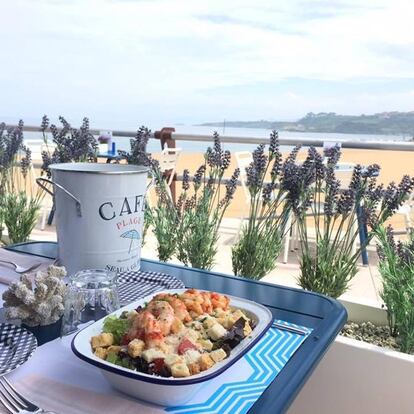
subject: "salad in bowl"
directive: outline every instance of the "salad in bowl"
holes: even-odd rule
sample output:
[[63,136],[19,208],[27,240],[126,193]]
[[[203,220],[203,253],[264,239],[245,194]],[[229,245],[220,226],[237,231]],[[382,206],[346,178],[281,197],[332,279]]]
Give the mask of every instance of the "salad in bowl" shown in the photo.
[[149,301],[134,309],[126,310],[121,313],[108,316],[103,322],[102,331],[90,338],[91,350],[95,356],[109,363],[141,373],[166,378],[181,378],[190,377],[207,371],[230,356],[233,349],[242,341],[252,335],[256,322],[245,310],[231,306],[229,297],[218,293],[189,289],[179,293],[161,293],[156,295]]

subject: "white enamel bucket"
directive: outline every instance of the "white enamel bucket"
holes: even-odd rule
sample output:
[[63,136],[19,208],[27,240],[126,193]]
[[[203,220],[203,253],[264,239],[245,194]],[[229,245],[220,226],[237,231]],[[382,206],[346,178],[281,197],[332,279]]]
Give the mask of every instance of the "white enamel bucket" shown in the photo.
[[69,275],[83,269],[105,269],[117,272],[134,271],[139,270],[147,181],[148,169],[142,166],[113,164],[89,163],[65,163],[50,165],[52,179],[38,178],[38,185],[50,192],[42,182],[52,183],[54,188],[53,193],[56,211],[56,221],[60,264],[66,267]]

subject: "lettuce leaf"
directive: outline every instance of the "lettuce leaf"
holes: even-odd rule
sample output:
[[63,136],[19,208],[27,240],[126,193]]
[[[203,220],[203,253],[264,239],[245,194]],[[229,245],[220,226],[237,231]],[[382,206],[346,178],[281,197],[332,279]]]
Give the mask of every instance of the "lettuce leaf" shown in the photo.
[[130,358],[121,358],[118,354],[114,352],[109,352],[106,358],[106,361],[125,368],[133,369],[134,367],[132,363]]
[[129,329],[131,325],[131,321],[128,319],[122,319],[116,316],[112,315],[107,317],[104,322],[103,328],[103,332],[108,333],[112,333],[114,337],[115,344],[120,344],[122,338]]

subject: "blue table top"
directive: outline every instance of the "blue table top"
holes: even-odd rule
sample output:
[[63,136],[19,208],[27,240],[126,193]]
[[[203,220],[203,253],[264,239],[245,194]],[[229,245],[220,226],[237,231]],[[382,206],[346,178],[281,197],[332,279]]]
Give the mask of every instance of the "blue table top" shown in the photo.
[[[311,292],[293,288],[245,279],[213,272],[207,272],[202,270],[150,260],[142,259],[141,264],[141,270],[162,272],[173,275],[183,281],[186,286],[207,290],[211,290],[242,297],[258,302],[268,307],[275,318],[313,328],[312,334],[307,338],[273,382],[266,390],[250,410],[248,414],[282,413],[286,411],[333,341],[346,321],[347,315],[345,308],[336,300]],[[53,258],[57,257],[57,243],[51,242],[30,242],[7,247],[11,250]]]

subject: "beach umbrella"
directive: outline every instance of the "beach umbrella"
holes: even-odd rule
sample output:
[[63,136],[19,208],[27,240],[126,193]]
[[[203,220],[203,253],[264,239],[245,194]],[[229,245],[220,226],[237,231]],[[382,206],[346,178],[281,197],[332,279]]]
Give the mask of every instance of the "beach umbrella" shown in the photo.
[[130,230],[120,235],[122,236],[119,237],[130,239],[131,241],[130,240],[129,252],[127,253],[130,253],[132,245],[133,240],[139,240],[140,238],[139,232],[137,230],[133,229],[134,230]]

